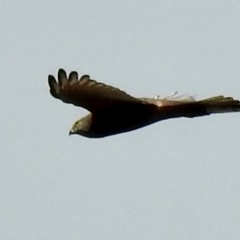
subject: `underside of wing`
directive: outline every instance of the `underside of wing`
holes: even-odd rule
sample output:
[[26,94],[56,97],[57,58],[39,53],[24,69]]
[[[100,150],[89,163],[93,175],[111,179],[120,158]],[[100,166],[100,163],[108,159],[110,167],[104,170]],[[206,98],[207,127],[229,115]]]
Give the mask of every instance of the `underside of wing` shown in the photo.
[[166,97],[162,98],[161,98],[158,96],[157,96],[154,98],[140,98],[143,102],[155,105],[159,107],[166,106],[177,105],[187,103],[196,102],[196,100],[193,96],[185,95],[178,95],[177,96],[178,92],[175,92],[170,95]]
[[51,95],[56,98],[61,100],[66,103],[70,103],[80,107],[82,107],[92,112],[96,112],[108,107],[113,106],[119,104],[131,102],[141,102],[140,100],[131,96],[117,88],[101,83],[91,79],[89,75],[84,75],[78,79],[78,73],[74,71],[70,73],[68,77],[66,73],[63,69],[59,69],[58,74],[58,81],[56,81],[55,77],[49,74],[48,81]]

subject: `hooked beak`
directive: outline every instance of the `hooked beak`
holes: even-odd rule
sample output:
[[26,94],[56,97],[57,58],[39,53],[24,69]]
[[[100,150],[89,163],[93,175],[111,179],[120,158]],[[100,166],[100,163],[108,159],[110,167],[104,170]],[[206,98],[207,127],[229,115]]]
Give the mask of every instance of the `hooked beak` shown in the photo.
[[72,128],[69,132],[69,136],[70,136],[75,133]]

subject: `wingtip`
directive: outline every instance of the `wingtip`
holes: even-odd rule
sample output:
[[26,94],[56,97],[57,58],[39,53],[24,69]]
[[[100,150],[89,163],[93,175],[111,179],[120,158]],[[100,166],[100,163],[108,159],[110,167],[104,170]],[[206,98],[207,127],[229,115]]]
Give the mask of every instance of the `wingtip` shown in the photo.
[[90,79],[90,75],[86,74],[84,75],[82,75],[80,79],[80,81],[88,81]]
[[61,68],[60,68],[58,72],[58,80],[60,87],[65,87],[63,86],[67,85],[68,80],[67,79],[67,75],[65,70]]
[[56,81],[54,76],[50,75],[48,77],[48,83],[50,88],[54,88],[57,84],[58,85]]
[[58,76],[59,75],[65,74],[66,76],[66,72],[63,68],[59,68],[58,72]]
[[78,73],[76,71],[72,71],[69,75],[69,84],[71,85],[77,82],[78,80]]
[[59,86],[57,82],[56,81],[55,77],[51,75],[49,75],[48,78],[48,83],[50,88],[50,92],[53,97],[58,98],[59,92],[60,88],[59,90]]

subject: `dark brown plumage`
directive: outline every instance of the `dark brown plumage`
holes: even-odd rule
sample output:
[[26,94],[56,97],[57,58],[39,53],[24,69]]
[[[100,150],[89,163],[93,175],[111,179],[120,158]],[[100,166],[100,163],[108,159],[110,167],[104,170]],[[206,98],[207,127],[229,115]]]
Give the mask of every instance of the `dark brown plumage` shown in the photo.
[[49,75],[48,80],[51,95],[56,98],[61,100],[66,103],[70,103],[88,110],[91,113],[77,121],[70,130],[70,134],[77,134],[91,138],[99,138],[121,133],[137,129],[159,121],[172,118],[185,117],[191,118],[208,115],[214,113],[236,112],[240,111],[240,102],[230,97],[218,96],[198,101],[191,97],[177,98],[172,96],[163,99],[155,98],[135,98],[118,89],[91,79],[89,75],[83,75],[79,80],[77,72],[71,72],[68,77],[64,70],[60,69],[58,73],[58,83],[53,75]]

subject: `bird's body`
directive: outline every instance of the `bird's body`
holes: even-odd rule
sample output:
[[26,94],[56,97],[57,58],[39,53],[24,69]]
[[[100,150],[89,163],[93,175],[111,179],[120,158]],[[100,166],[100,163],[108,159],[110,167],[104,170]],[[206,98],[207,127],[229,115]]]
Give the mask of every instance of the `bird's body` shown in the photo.
[[134,130],[143,127],[157,121],[156,113],[154,116],[154,109],[150,109],[143,105],[139,104],[134,104],[131,106],[118,106],[118,109],[114,108],[108,109],[97,114],[89,114],[89,119],[91,122],[91,126],[89,130],[89,134],[91,133],[94,138],[104,137]]
[[89,114],[75,123],[70,131],[70,134],[77,134],[91,138],[100,138],[138,129],[156,122],[167,119],[181,117],[186,117],[190,118],[207,115],[214,113],[235,112],[240,111],[240,102],[229,97],[219,96],[198,101],[191,97],[179,98],[172,97],[160,99],[158,98],[135,98],[116,88],[91,80],[89,76],[84,74],[79,80],[77,72],[71,72],[68,78],[64,70],[60,69],[58,73],[58,84],[53,76],[49,75],[49,80],[50,92],[53,97],[60,99],[66,103],[70,103],[85,108],[91,112]]

